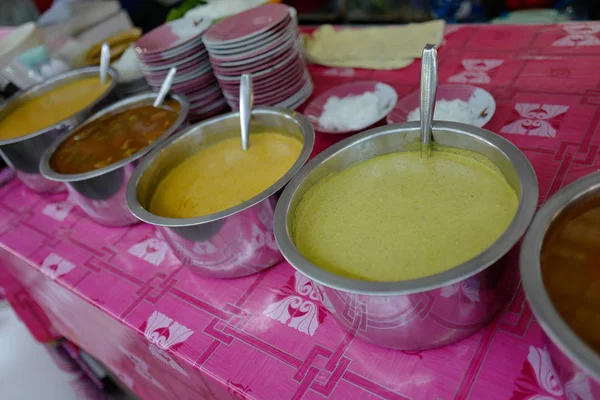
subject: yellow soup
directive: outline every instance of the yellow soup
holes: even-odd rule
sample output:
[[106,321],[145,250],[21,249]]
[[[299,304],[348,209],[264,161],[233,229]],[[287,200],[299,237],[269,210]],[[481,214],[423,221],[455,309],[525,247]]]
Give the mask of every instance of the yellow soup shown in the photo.
[[239,137],[227,139],[199,151],[172,170],[159,185],[151,200],[150,211],[156,215],[174,218],[188,218],[212,214],[235,206],[259,194],[277,181],[289,170],[299,157],[303,146],[300,140],[286,135],[274,133],[251,134],[249,147],[245,152],[241,148],[241,142]]
[[32,99],[19,106],[11,113],[0,121],[0,139],[10,139],[26,135],[51,126],[69,117],[85,108],[99,98],[107,89],[110,85],[110,79],[104,84],[100,83],[99,78],[86,78],[71,82],[57,88]]
[[294,216],[293,239],[299,251],[315,265],[341,276],[371,281],[395,281],[415,279],[435,274],[452,268],[474,257],[487,248],[505,231],[516,213],[518,202],[517,195],[501,173],[489,160],[470,152],[457,150],[452,152],[434,151],[429,159],[421,160],[419,152],[400,152],[374,158],[322,179],[304,194]]

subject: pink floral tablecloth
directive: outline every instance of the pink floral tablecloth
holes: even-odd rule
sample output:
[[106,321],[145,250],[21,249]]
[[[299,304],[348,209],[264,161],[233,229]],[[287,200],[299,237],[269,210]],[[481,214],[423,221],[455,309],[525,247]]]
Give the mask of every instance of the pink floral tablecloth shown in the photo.
[[[590,399],[586,382],[559,382],[541,340],[540,330],[519,288],[500,317],[472,337],[441,349],[421,352],[389,351],[363,342],[346,333],[329,315],[310,282],[285,262],[261,274],[235,280],[203,279],[182,268],[152,227],[142,224],[128,228],[109,229],[93,223],[63,195],[39,197],[14,180],[0,189],[0,259],[4,267],[26,288],[54,329],[103,362],[140,397],[146,399],[469,399]],[[600,22],[545,26],[449,26],[445,43],[440,50],[440,82],[470,83],[491,91],[497,102],[497,111],[487,127],[521,147],[537,170],[541,202],[571,181],[599,169],[600,75]],[[377,79],[392,85],[401,97],[418,88],[419,62],[401,71],[379,72],[346,68],[311,67],[317,94],[349,80]],[[340,138],[317,135],[317,152]],[[256,234],[255,246],[267,246],[274,240],[270,234]],[[470,296],[458,285],[450,296]]]

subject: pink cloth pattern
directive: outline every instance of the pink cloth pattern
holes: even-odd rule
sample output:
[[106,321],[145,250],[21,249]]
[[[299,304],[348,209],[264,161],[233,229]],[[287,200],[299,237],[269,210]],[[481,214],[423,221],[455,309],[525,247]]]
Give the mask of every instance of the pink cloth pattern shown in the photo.
[[[38,196],[15,179],[0,188],[0,265],[13,275],[42,310],[52,328],[99,359],[142,399],[186,398],[251,400],[256,399],[471,399],[502,400],[592,398],[588,382],[578,375],[568,382],[561,382],[549,359],[539,328],[519,288],[498,318],[472,336],[456,344],[431,351],[414,352],[385,350],[352,337],[328,315],[328,301],[315,291],[312,283],[284,262],[260,274],[233,280],[202,279],[180,265],[153,227],[144,224],[123,228],[106,228],[93,223],[63,195]],[[600,23],[536,26],[456,26],[449,30],[439,54],[441,83],[460,82],[475,84],[491,92],[497,102],[497,111],[486,128],[517,144],[532,162],[540,183],[540,204],[565,185],[600,168],[600,76],[596,73],[600,58]],[[400,98],[418,89],[419,62],[399,71],[376,71],[348,68],[309,67],[315,82],[315,96],[337,85],[354,80],[379,80],[394,86]],[[470,301],[479,301],[476,289],[459,284],[444,291],[443,297],[461,296]],[[318,134],[314,154],[343,138]]]

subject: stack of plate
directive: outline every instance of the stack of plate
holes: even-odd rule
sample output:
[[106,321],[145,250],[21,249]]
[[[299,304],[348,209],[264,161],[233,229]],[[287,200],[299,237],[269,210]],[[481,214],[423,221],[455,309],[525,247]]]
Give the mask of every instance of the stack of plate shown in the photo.
[[171,92],[185,96],[190,103],[189,115],[191,119],[196,120],[207,118],[218,114],[227,109],[227,105],[213,73],[206,49],[202,40],[202,35],[211,25],[211,19],[188,19],[182,18],[160,26],[140,38],[136,43],[136,51],[147,83],[155,90],[159,90],[170,69],[176,67],[177,71],[171,88]]
[[254,105],[267,105],[295,109],[306,101],[313,91],[313,84],[307,69],[302,40],[298,28],[295,9],[281,4],[268,4],[241,13],[225,19],[214,25],[205,32],[203,39],[216,77],[221,87],[227,103],[233,108],[238,108],[240,78],[242,74],[251,73],[253,78]]

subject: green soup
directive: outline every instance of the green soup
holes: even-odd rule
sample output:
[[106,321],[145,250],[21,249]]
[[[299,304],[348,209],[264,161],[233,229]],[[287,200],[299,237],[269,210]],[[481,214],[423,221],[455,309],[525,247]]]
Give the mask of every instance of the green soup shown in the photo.
[[497,240],[510,224],[518,209],[518,196],[498,169],[486,157],[464,150],[449,150],[437,149],[428,159],[422,160],[418,152],[399,152],[374,158],[322,179],[305,193],[295,212],[292,236],[298,250],[315,265],[341,276],[370,281],[395,281],[415,279],[435,274],[452,268],[476,256]]

